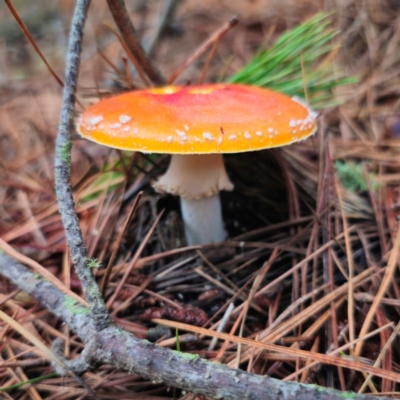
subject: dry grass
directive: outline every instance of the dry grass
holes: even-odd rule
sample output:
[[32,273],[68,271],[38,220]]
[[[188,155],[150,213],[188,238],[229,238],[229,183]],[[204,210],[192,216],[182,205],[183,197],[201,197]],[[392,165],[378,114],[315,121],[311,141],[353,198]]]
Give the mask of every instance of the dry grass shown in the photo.
[[[175,331],[154,327],[151,318],[169,318],[168,326],[179,327],[181,350],[243,368],[256,373],[338,388],[400,397],[400,352],[397,328],[400,310],[399,263],[400,100],[400,22],[398,1],[282,1],[222,2],[185,0],[172,27],[155,48],[155,59],[168,77],[202,41],[236,13],[242,23],[226,35],[209,66],[206,81],[230,75],[252,58],[274,24],[275,30],[268,43],[287,27],[291,27],[321,9],[336,10],[333,19],[340,32],[341,47],[334,62],[350,74],[357,74],[360,80],[352,87],[337,89],[337,97],[347,101],[342,106],[322,110],[319,134],[306,142],[280,150],[226,156],[228,172],[237,189],[221,195],[230,239],[218,246],[205,246],[201,249],[185,248],[176,197],[155,195],[150,182],[165,169],[168,158],[134,154],[125,154],[76,139],[73,148],[73,182],[77,207],[90,256],[103,264],[94,270],[100,284],[113,249],[119,248],[105,295],[116,322],[137,336],[158,340],[160,346],[176,347]],[[69,260],[53,188],[53,150],[62,91],[20,36],[7,42],[0,28],[0,63],[4,63],[0,78],[0,247],[7,252],[6,242],[22,261],[30,258],[40,264],[29,263],[38,273],[43,266],[58,285],[80,296],[80,286]],[[51,356],[30,341],[25,331],[49,347],[57,336],[66,339],[65,356],[73,358],[83,349],[79,339],[34,300],[2,279],[0,283],[1,308],[26,330],[1,322],[0,384],[2,388],[52,373]],[[112,23],[104,5],[92,7],[85,39],[79,101],[84,105],[109,89],[114,77],[124,86],[141,84],[124,73],[117,77],[105,59],[117,64],[124,54],[119,43],[101,23]],[[49,10],[49,16],[38,15],[40,6],[30,8],[23,2],[14,2],[32,30],[45,57],[61,76],[66,33],[73,2],[61,1]],[[146,381],[134,375],[116,371],[105,365],[83,377],[101,399],[121,398],[155,399],[180,397],[180,392]],[[86,390],[71,378],[52,377],[2,394],[5,399],[82,399]],[[143,35],[152,31],[144,28],[157,18],[158,2],[152,1],[149,8],[133,10],[133,18]],[[199,80],[207,54],[184,71],[179,82]],[[144,192],[124,235],[118,239],[138,191]],[[43,31],[35,32],[34,18],[51,21]],[[215,332],[231,302],[233,303],[221,335]],[[344,177],[335,173],[339,160],[345,166]],[[4,5],[0,5],[0,19],[9,18]],[[215,347],[210,347],[210,335],[221,339]],[[131,268],[117,294],[111,295]],[[166,209],[158,223],[154,224],[162,209]],[[363,189],[350,183],[359,180]],[[96,52],[96,45],[101,47],[103,56]],[[153,225],[155,231],[143,240]]]

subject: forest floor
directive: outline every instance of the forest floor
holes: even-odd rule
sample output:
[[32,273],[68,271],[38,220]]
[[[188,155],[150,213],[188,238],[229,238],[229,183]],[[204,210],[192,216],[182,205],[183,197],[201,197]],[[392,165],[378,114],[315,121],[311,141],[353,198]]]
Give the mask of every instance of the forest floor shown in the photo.
[[[240,23],[220,41],[206,75],[206,82],[223,81],[246,65],[260,48],[266,49],[283,33],[321,11],[331,12],[331,24],[337,31],[337,49],[331,60],[340,73],[355,76],[359,82],[335,89],[336,104],[319,110],[318,132],[306,141],[277,150],[226,156],[227,171],[236,189],[221,194],[228,241],[196,248],[186,246],[176,196],[157,194],[151,186],[168,164],[168,157],[118,151],[90,143],[75,135],[72,152],[72,183],[77,211],[95,276],[100,284],[114,247],[119,249],[105,296],[108,300],[128,267],[134,270],[108,309],[117,324],[141,338],[175,349],[178,341],[182,351],[276,378],[400,398],[400,273],[400,200],[400,3],[394,0],[370,1],[255,0],[239,1],[183,0],[163,34],[154,43],[163,4],[161,0],[128,2],[132,19],[146,46],[155,43],[151,55],[163,74],[170,77],[205,39],[236,15]],[[7,242],[22,263],[29,258],[38,262],[80,296],[81,288],[68,254],[54,190],[54,148],[63,90],[31,47],[3,2],[0,9],[0,250]],[[56,376],[47,356],[16,331],[0,323],[0,385],[4,399],[83,399],[86,392],[75,379]],[[107,25],[114,26],[106,2],[92,2],[85,31],[77,108],[78,113],[102,96],[142,85],[128,67],[127,55]],[[48,62],[62,80],[70,21],[75,1],[13,2]],[[49,347],[57,336],[66,340],[65,356],[74,359],[83,348],[80,340],[34,299],[0,278],[0,307]],[[142,399],[197,398],[105,365],[83,377],[101,399]],[[244,347],[241,352],[234,340],[214,342],[198,333],[198,326],[214,331],[226,315],[223,332],[282,345],[281,354]],[[349,362],[349,368],[312,362],[284,351],[284,347],[332,355]],[[206,53],[183,71],[176,83],[198,83],[207,59]],[[188,332],[162,328],[151,322],[154,317],[193,325]],[[368,374],[351,369],[352,363],[380,367],[382,376],[367,380]],[[138,192],[144,192],[122,239],[118,239]],[[144,239],[162,210],[163,214],[150,237]],[[32,385],[14,385],[44,376]],[[252,301],[248,310],[243,306],[251,295]]]

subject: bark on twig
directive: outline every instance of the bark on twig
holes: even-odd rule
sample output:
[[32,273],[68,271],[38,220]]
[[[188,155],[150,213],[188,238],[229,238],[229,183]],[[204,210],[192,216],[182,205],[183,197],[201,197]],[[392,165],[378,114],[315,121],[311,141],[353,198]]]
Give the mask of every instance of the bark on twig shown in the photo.
[[84,24],[91,0],[78,0],[71,25],[70,37],[66,67],[66,71],[61,113],[55,152],[55,181],[56,191],[62,222],[64,227],[72,261],[76,269],[77,274],[82,284],[83,291],[93,316],[93,321],[97,330],[104,329],[111,321],[100,291],[95,280],[91,270],[88,265],[87,253],[75,208],[70,181],[71,155],[71,133],[74,127],[74,118],[75,96],[79,71],[79,65]]
[[265,376],[254,375],[244,371],[231,369],[224,365],[209,362],[191,354],[187,354],[166,349],[137,338],[112,324],[100,332],[95,329],[90,311],[71,297],[67,296],[49,282],[44,280],[4,253],[0,253],[0,274],[37,299],[50,311],[64,321],[85,343],[85,350],[78,362],[72,361],[68,366],[85,365],[93,366],[100,363],[106,363],[123,370],[130,371],[156,382],[163,382],[171,386],[177,387],[217,399],[311,400],[342,400],[347,397],[356,400],[389,400],[388,398],[371,396],[346,392],[346,393],[313,385],[306,385],[295,382],[284,382]]
[[158,85],[161,85],[165,83],[165,79],[152,63],[146,54],[137,36],[137,34],[129,17],[123,0],[107,0],[110,11],[125,43],[140,65],[143,70],[152,82]]

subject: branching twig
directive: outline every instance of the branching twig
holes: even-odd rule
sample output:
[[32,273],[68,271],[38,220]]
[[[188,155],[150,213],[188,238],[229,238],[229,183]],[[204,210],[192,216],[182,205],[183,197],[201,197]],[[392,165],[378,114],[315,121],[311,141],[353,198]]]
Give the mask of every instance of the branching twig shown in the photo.
[[99,363],[107,363],[120,369],[130,371],[156,382],[164,382],[169,385],[218,399],[226,399],[305,400],[313,399],[324,400],[342,400],[347,397],[356,400],[389,400],[388,398],[346,393],[313,385],[306,385],[295,382],[284,382],[265,376],[254,375],[244,371],[231,369],[225,365],[208,362],[194,355],[173,351],[136,338],[131,334],[112,325],[99,332],[94,327],[91,314],[88,309],[60,291],[49,282],[38,277],[26,268],[4,253],[0,253],[0,274],[37,299],[49,310],[65,322],[85,343],[85,349],[79,360],[69,362],[69,367],[86,365],[93,366]]
[[118,27],[123,39],[125,43],[140,65],[143,70],[153,83],[160,85],[164,84],[165,80],[159,71],[155,67],[147,56],[138,38],[135,30],[129,17],[123,0],[107,0],[108,5],[115,22]]
[[71,258],[82,285],[83,291],[93,316],[93,321],[97,330],[103,329],[109,325],[111,320],[108,313],[100,292],[91,270],[88,266],[87,254],[79,224],[79,220],[74,208],[74,203],[70,181],[71,132],[74,126],[74,111],[75,95],[79,70],[79,63],[83,33],[83,29],[88,9],[90,4],[90,0],[78,0],[72,20],[68,53],[61,114],[55,152],[55,183],[58,202],[63,225],[65,229],[67,242],[70,250]]

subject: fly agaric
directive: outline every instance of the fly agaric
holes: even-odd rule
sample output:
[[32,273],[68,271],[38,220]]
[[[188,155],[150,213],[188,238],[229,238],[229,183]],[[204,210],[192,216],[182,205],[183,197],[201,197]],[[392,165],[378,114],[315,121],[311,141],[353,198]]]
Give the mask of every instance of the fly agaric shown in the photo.
[[287,145],[305,139],[316,131],[315,114],[299,102],[282,94],[256,87],[232,84],[209,84],[189,87],[170,86],[133,91],[105,99],[87,108],[78,123],[78,132],[84,137],[95,142],[115,148],[135,151],[173,154],[167,172],[153,185],[156,191],[169,193],[180,196],[182,214],[187,242],[191,245],[223,241],[226,235],[223,224],[219,191],[233,189],[233,185],[227,176],[222,157],[222,153],[234,153],[259,150]]

